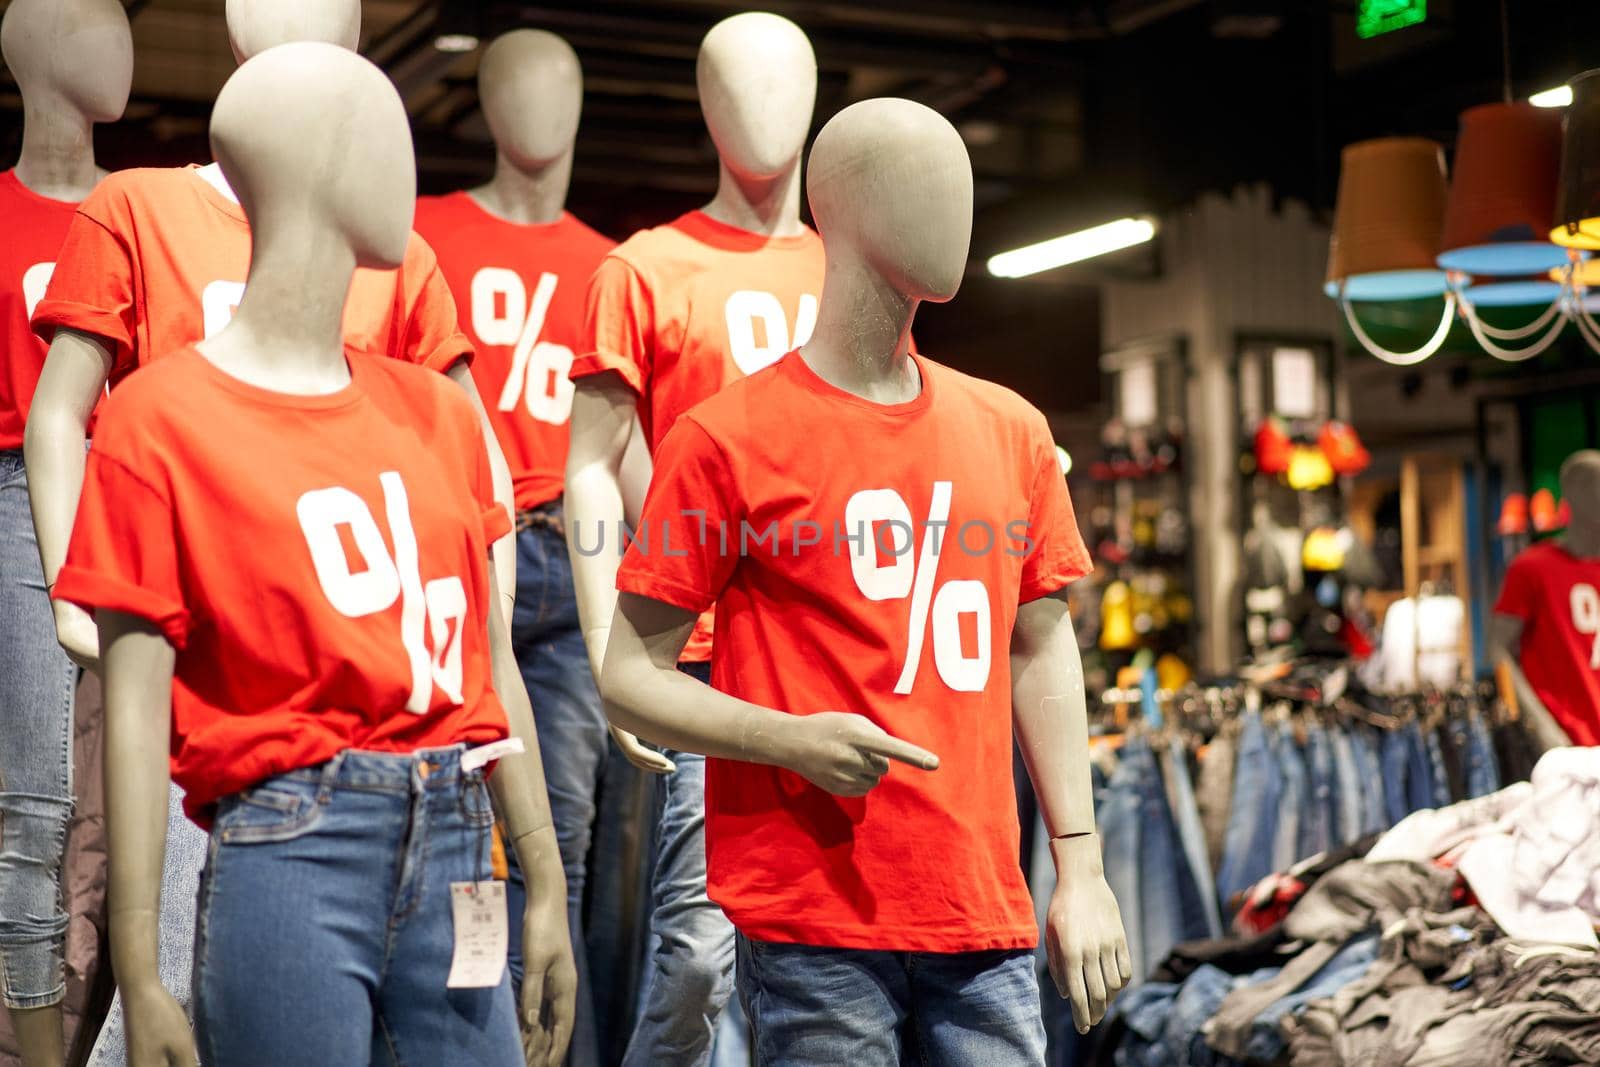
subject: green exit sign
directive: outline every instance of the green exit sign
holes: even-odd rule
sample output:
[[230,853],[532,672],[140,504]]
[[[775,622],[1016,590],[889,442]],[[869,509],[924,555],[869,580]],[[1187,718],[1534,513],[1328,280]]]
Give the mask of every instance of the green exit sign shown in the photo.
[[1424,22],[1426,18],[1426,0],[1359,0],[1357,16],[1357,32],[1359,37],[1366,39]]

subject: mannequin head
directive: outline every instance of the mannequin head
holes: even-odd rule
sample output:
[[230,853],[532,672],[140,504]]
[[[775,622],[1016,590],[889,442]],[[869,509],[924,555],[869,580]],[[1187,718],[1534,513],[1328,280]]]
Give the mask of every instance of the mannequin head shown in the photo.
[[245,62],[226,83],[215,104],[210,129],[211,146],[228,182],[236,192],[260,244],[291,234],[338,234],[354,252],[357,265],[381,269],[399,267],[409,239],[415,198],[415,164],[406,111],[394,86],[380,69],[348,49],[319,41],[278,45]]
[[736,177],[752,180],[774,179],[787,171],[797,162],[810,127],[816,94],[816,60],[809,40],[795,24],[777,15],[751,12],[732,16],[716,24],[703,39],[697,62],[697,81],[703,116],[722,162]]
[[946,301],[954,296],[962,280],[969,250],[973,207],[972,170],[965,146],[955,128],[937,112],[912,101],[890,97],[857,102],[834,116],[820,132],[810,154],[807,175],[807,196],[828,253],[831,271],[836,260],[857,259],[897,291],[915,300]]
[[133,67],[133,49],[129,25],[122,5],[115,0],[12,0],[0,25],[0,50],[27,103],[36,106],[55,98],[93,122],[111,122],[120,117],[127,103]]
[[1575,452],[1564,461],[1559,475],[1561,496],[1571,509],[1573,526],[1600,527],[1600,451],[1590,449]]
[[359,0],[226,0],[225,15],[230,44],[237,62],[241,63],[277,45],[292,42],[327,42],[354,51],[359,43],[361,13]]
[[482,54],[478,75],[479,94],[486,121],[499,152],[520,171],[539,170],[572,150],[579,122],[583,91],[581,66],[572,48],[562,38],[542,30],[518,29],[497,37]]

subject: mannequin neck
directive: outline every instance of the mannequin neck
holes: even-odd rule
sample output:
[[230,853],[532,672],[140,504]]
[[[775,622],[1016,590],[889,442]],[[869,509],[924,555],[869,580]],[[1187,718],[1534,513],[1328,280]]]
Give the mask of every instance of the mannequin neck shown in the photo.
[[793,165],[779,175],[769,179],[743,179],[734,174],[724,161],[720,163],[719,184],[715,196],[703,209],[704,213],[722,223],[769,237],[796,236],[804,231],[799,216],[800,168],[798,158]]
[[922,388],[919,373],[909,354],[911,324],[920,300],[896,289],[859,259],[829,255],[818,319],[810,340],[801,348],[801,356],[817,375],[834,386],[875,403],[896,404],[916,399]]
[[345,359],[342,324],[345,300],[356,266],[355,253],[338,233],[307,218],[297,225],[253,232],[252,257],[244,293],[229,325],[200,346],[206,356],[234,376],[265,389],[312,396],[334,392],[348,384],[349,374]]
[[548,224],[557,221],[562,215],[570,183],[574,152],[570,148],[547,164],[534,169],[521,169],[502,152],[498,152],[494,175],[488,183],[470,190],[469,194],[477,204],[490,214],[505,221],[526,225]]
[[65,201],[79,201],[86,198],[102,175],[95,164],[91,120],[54,93],[36,94],[24,99],[24,124],[21,150],[15,170],[22,184],[39,195]]
[[1600,559],[1600,523],[1580,523],[1574,520],[1562,535],[1561,540],[1563,547],[1573,556],[1584,559]]

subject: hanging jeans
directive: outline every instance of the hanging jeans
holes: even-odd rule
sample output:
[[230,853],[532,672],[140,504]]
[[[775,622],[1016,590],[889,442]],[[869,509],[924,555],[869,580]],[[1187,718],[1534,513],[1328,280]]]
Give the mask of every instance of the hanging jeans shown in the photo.
[[1179,942],[1203,938],[1208,934],[1205,910],[1200,902],[1200,891],[1179,841],[1164,783],[1149,743],[1142,738],[1131,739],[1122,747],[1121,762],[1134,770],[1141,799],[1139,866],[1139,902],[1142,930],[1141,959],[1132,960],[1137,973],[1146,974]]
[[1430,807],[1439,808],[1448,807],[1452,802],[1442,748],[1437,729],[1423,732],[1424,742],[1428,762],[1431,799]]
[[1361,813],[1362,825],[1361,836],[1382,832],[1392,825],[1388,812],[1388,789],[1384,762],[1381,757],[1381,742],[1376,732],[1370,726],[1356,725],[1349,730],[1355,762],[1362,786]]
[[1466,754],[1466,787],[1469,798],[1476,798],[1500,790],[1500,781],[1497,760],[1490,732],[1482,716],[1475,712],[1469,715]]
[[1391,826],[1403,819],[1411,810],[1408,779],[1412,762],[1410,744],[1404,727],[1381,732],[1381,771],[1387,824]]
[[493,810],[483,771],[461,772],[461,745],[403,755],[349,750],[321,765],[278,776],[222,801],[213,827],[202,884],[194,976],[196,1034],[201,1062],[209,1067],[280,1067],[285,1064],[374,1065],[472,1064],[488,1067],[522,1067],[523,1055],[508,971],[493,988],[446,988],[455,943],[451,884],[490,879]]
[[1363,835],[1363,802],[1366,791],[1361,779],[1361,771],[1357,763],[1354,743],[1349,733],[1343,728],[1336,726],[1329,731],[1333,759],[1336,794],[1337,829],[1336,840],[1339,845],[1346,846],[1352,844]]
[[61,868],[73,802],[72,779],[73,692],[77,670],[59,646],[34,532],[21,450],[0,451],[0,998],[8,1008],[25,1009],[57,1005],[65,994],[64,949],[68,919],[61,902]]
[[1142,798],[1137,767],[1123,758],[1119,762],[1106,787],[1098,816],[1098,825],[1103,845],[1103,864],[1107,883],[1119,905],[1133,972],[1130,985],[1135,985],[1143,980],[1142,962],[1145,957],[1140,885],[1142,821]]
[[1407,746],[1407,764],[1406,795],[1408,807],[1407,813],[1439,806],[1433,783],[1433,765],[1427,741],[1419,723],[1413,719],[1401,729]]
[[1190,774],[1184,745],[1175,737],[1170,742],[1163,765],[1169,797],[1176,805],[1172,812],[1178,838],[1194,884],[1205,921],[1205,930],[1201,936],[1214,938],[1222,936],[1223,929],[1214,891],[1215,881],[1207,850],[1204,833]]
[[1269,744],[1266,729],[1259,712],[1249,711],[1242,718],[1237,747],[1233,794],[1217,888],[1223,914],[1231,914],[1230,899],[1273,871],[1272,853],[1282,793],[1282,780],[1277,758]]
[[1310,794],[1306,763],[1295,739],[1293,727],[1287,723],[1282,723],[1277,730],[1275,750],[1283,783],[1277,829],[1273,842],[1271,867],[1273,871],[1285,871],[1302,857],[1300,850],[1300,826],[1308,813]]
[[1308,728],[1305,752],[1308,803],[1300,824],[1297,860],[1325,852],[1332,848],[1335,840],[1336,806],[1333,754],[1327,732],[1321,725],[1313,724]]

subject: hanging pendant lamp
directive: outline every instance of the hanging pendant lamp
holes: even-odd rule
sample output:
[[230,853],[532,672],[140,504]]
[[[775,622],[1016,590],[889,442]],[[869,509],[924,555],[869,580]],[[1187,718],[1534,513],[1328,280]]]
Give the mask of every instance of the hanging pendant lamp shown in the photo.
[[[1524,276],[1538,274],[1568,263],[1568,252],[1549,240],[1549,220],[1553,217],[1561,156],[1561,119],[1558,113],[1523,103],[1488,103],[1462,112],[1437,263],[1441,268],[1475,276]],[[1524,302],[1547,304],[1559,295],[1558,288],[1547,291],[1534,281],[1520,293]],[[1514,290],[1502,290],[1508,300]]]
[[1600,69],[1580,73],[1568,82],[1574,96],[1564,118],[1560,173],[1554,228],[1549,235],[1552,241],[1565,247],[1600,251]]
[[[1446,184],[1443,151],[1437,143],[1421,138],[1395,137],[1356,143],[1343,149],[1325,292],[1339,301],[1354,336],[1369,352],[1388,362],[1403,365],[1420,362],[1438,350],[1448,335],[1456,302],[1445,272],[1435,265],[1446,200]],[[1438,328],[1428,341],[1412,352],[1395,352],[1376,343],[1362,326],[1354,306],[1360,302],[1420,299],[1444,296],[1444,311]]]

